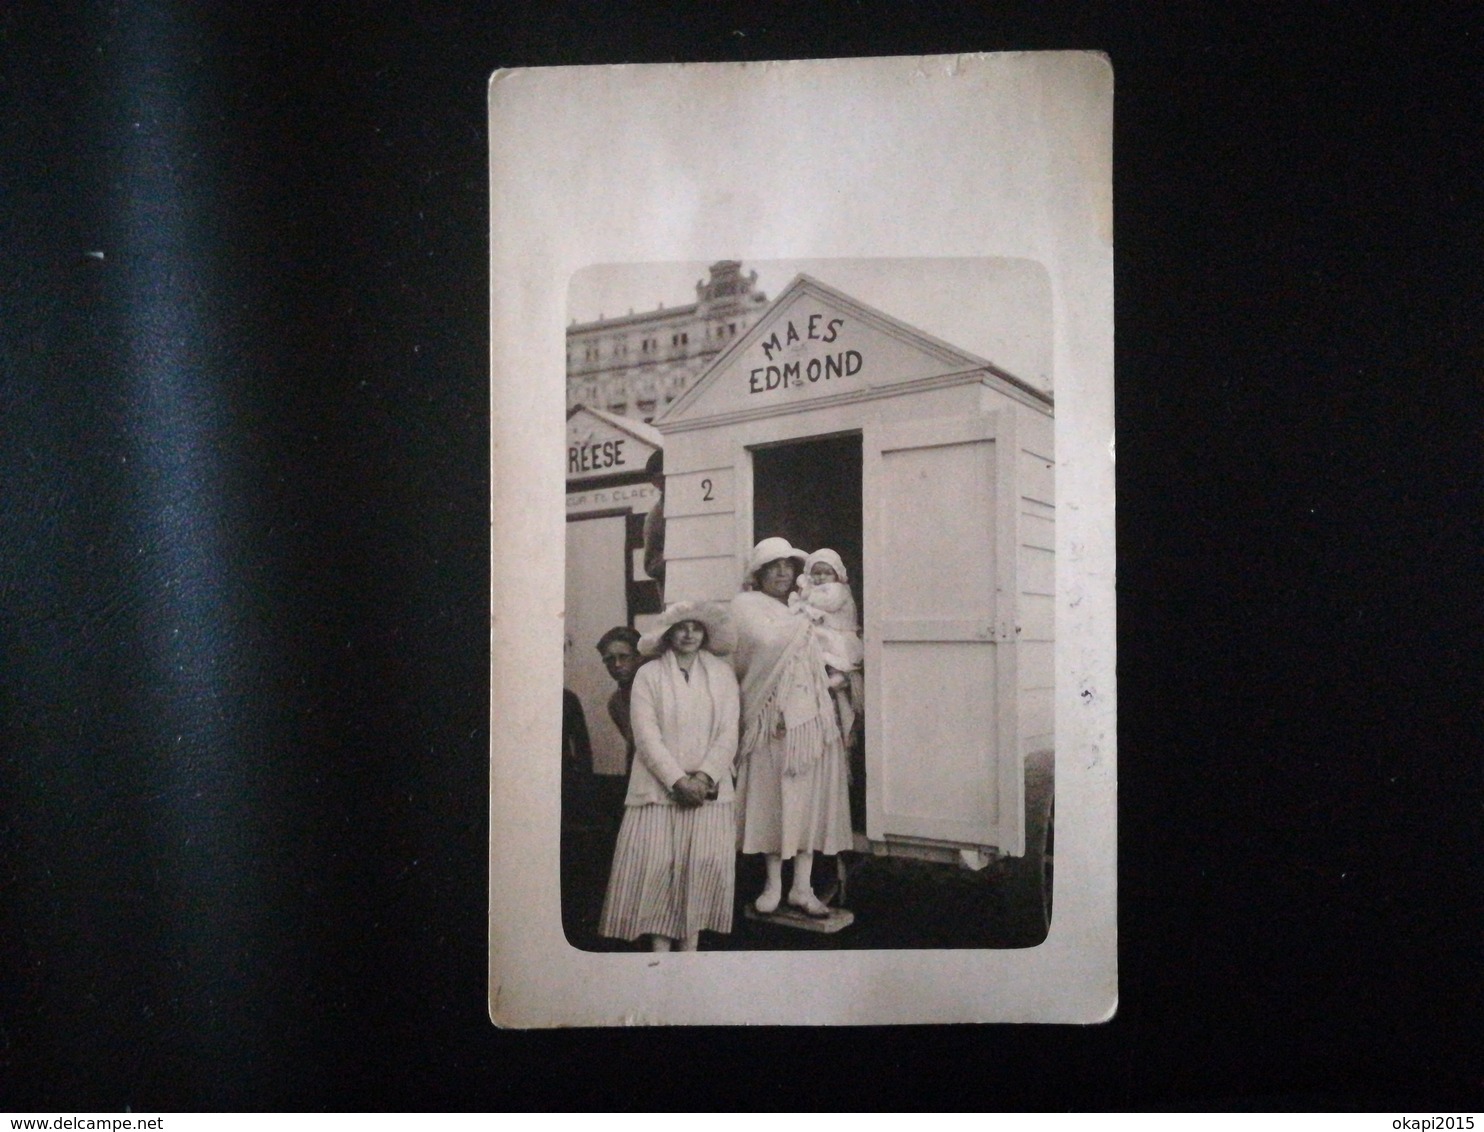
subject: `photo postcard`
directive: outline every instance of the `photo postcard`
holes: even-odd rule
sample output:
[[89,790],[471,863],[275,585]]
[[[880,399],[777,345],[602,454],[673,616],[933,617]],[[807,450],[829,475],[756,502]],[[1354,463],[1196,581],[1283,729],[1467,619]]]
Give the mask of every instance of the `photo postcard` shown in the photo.
[[1064,53],[518,70],[491,78],[491,530],[490,1015],[499,1026],[1104,1021],[1116,1011],[1116,733],[1112,367],[1111,68],[1098,54]]

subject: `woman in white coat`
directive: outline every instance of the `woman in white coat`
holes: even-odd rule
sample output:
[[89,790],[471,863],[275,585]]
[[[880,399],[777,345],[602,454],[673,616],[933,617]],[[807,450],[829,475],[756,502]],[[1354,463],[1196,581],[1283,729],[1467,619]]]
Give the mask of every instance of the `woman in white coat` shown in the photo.
[[633,682],[630,710],[635,749],[624,815],[598,931],[603,936],[633,941],[649,935],[651,950],[697,950],[700,931],[731,932],[734,900],[736,835],[732,773],[738,739],[739,701],[737,681],[729,664],[717,658],[730,650],[730,624],[725,610],[706,602],[673,605],[639,644],[641,654],[658,657],[639,670]]
[[831,913],[812,890],[811,873],[815,853],[836,854],[852,848],[846,759],[823,654],[810,621],[790,610],[787,601],[806,555],[778,536],[760,541],[750,555],[745,576],[752,587],[732,600],[737,637],[734,665],[739,681],[742,705],[738,784],[740,798],[739,835],[741,853],[765,855],[766,885],[753,904],[759,912],[773,913],[783,899],[782,864],[790,858],[794,863],[787,905],[809,916],[823,919]]

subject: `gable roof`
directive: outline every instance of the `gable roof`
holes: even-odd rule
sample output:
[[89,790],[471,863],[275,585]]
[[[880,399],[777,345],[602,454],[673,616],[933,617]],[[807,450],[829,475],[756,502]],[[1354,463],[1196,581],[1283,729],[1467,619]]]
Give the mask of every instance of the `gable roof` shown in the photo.
[[587,413],[605,424],[629,435],[649,446],[660,449],[664,448],[664,438],[660,431],[649,424],[642,421],[624,417],[590,406],[580,403],[567,410],[566,420],[570,422],[572,418],[580,412]]
[[[786,286],[747,332],[729,344],[695,380],[687,391],[654,420],[660,428],[686,420],[707,418],[705,406],[712,388],[722,380],[722,375],[737,368],[748,353],[760,346],[770,361],[779,345],[775,339],[780,315],[811,299],[830,311],[854,320],[880,341],[891,341],[900,356],[915,358],[915,368],[940,374],[978,375],[979,379],[1018,399],[1049,408],[1053,402],[1051,395],[976,355],[948,343],[872,307],[802,272]],[[892,380],[898,385],[912,382],[911,373]],[[726,408],[716,415],[727,415]]]

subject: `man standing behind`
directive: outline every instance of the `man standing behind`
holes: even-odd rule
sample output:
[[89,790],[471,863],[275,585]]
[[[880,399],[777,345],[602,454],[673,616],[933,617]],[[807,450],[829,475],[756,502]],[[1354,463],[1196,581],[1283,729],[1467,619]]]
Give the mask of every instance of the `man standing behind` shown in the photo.
[[607,702],[608,714],[625,741],[627,756],[622,774],[595,774],[586,727],[580,724],[582,709],[577,697],[564,689],[563,746],[563,808],[561,861],[563,925],[569,942],[581,948],[600,947],[596,931],[598,918],[609,876],[617,835],[623,819],[630,767],[635,747],[630,718],[630,699],[634,678],[645,659],[638,651],[639,632],[629,626],[616,626],[603,634],[596,646],[606,669],[617,685]]
[[629,771],[635,751],[635,744],[630,718],[630,698],[635,675],[647,659],[638,652],[639,632],[630,626],[616,626],[603,634],[596,646],[605,668],[618,685],[608,699],[608,714],[626,743],[626,758],[624,774],[597,776],[600,784],[598,806],[610,835],[607,848],[610,852],[623,818]]

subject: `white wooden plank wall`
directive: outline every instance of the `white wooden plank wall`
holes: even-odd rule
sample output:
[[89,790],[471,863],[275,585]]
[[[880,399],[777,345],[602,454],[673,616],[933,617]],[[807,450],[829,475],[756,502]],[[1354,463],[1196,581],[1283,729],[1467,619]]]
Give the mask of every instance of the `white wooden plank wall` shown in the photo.
[[1020,589],[1017,614],[1018,637],[1019,735],[1021,754],[1054,746],[1054,637],[1055,581],[1054,461],[1051,454],[1051,428],[1049,420],[1023,418],[1018,462],[1020,539],[1018,548]]

